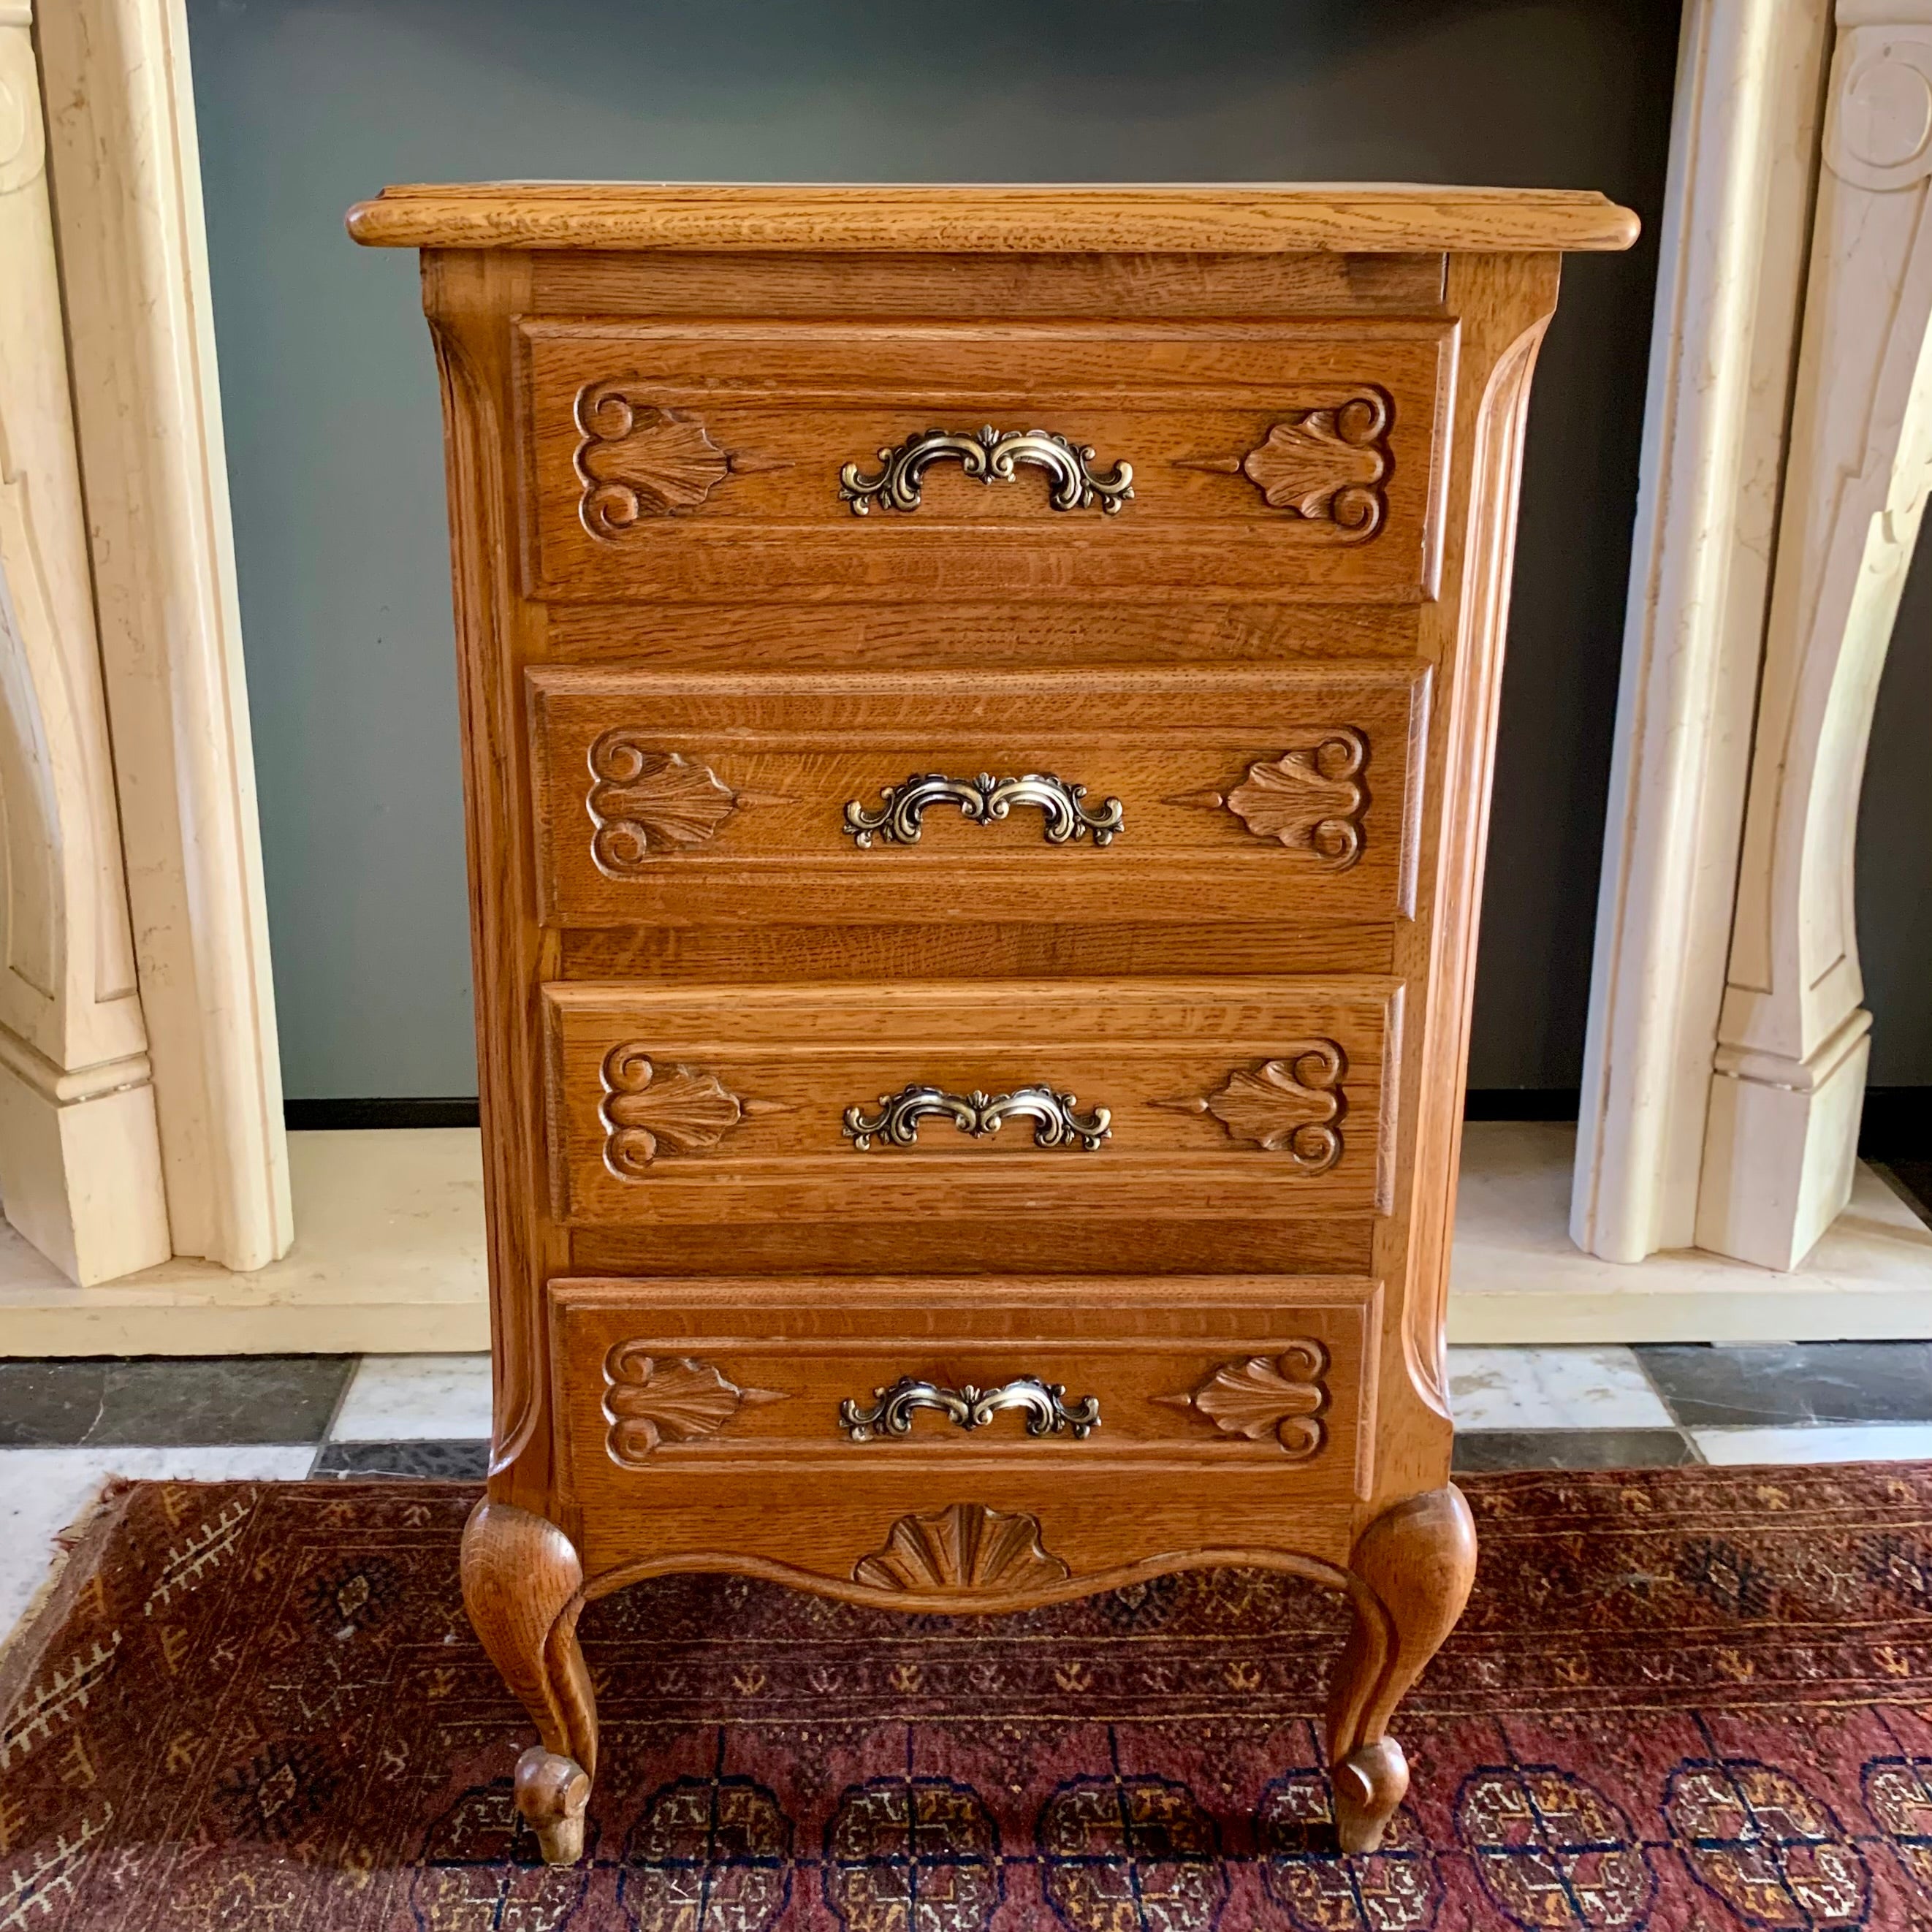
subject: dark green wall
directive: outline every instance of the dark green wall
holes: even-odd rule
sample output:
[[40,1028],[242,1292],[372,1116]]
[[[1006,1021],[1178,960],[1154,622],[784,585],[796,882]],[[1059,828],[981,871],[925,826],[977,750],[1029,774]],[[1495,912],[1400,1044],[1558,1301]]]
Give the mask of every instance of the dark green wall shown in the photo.
[[[1654,229],[1665,166],[1678,10],[1643,0],[950,0],[950,4],[659,0],[190,0],[189,8],[286,1082],[293,1096],[412,1096],[474,1091],[461,826],[436,389],[410,256],[359,251],[342,234],[344,208],[388,182],[502,177],[892,180],[1400,179],[1598,188],[1636,207]],[[1573,262],[1533,406],[1484,931],[1472,1082],[1483,1086],[1574,1084],[1580,1055],[1654,266],[1648,241],[1633,255]]]
[[1875,1016],[1869,1080],[1876,1086],[1932,1087],[1932,518],[1928,518],[1908,578],[1879,696],[1859,818],[1856,881],[1857,918],[1868,1006]]

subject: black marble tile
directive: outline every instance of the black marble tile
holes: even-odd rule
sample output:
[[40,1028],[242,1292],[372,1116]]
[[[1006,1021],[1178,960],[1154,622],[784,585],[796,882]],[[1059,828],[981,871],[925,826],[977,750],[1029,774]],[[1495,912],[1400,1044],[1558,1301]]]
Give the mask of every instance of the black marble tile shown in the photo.
[[332,1443],[323,1448],[314,1467],[313,1475],[343,1478],[412,1478],[481,1481],[487,1476],[489,1449],[487,1439]]
[[1635,1352],[1676,1420],[1687,1426],[1844,1422],[1932,1420],[1932,1341],[1822,1342],[1752,1346],[1688,1344],[1642,1346]]
[[251,1356],[65,1359],[0,1362],[0,1443],[166,1446],[302,1443],[321,1441],[356,1364],[354,1356]]
[[101,1415],[109,1363],[100,1359],[6,1360],[0,1363],[0,1445],[73,1444],[84,1442]]
[[1514,1470],[1588,1470],[1678,1466],[1699,1460],[1686,1437],[1676,1430],[1633,1428],[1605,1430],[1459,1431],[1455,1438],[1454,1467],[1457,1473],[1492,1472]]

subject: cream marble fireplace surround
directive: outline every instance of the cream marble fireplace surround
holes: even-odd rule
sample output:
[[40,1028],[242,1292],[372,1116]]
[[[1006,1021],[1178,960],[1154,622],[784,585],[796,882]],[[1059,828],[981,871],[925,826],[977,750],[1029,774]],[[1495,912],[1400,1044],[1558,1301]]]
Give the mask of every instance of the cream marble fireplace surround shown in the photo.
[[[1878,680],[1932,470],[1932,0],[1687,1],[1676,97],[1580,1131],[1543,1129],[1474,1128],[1467,1144],[1451,1331],[1461,1340],[1622,1340],[1926,1334],[1932,1237],[1854,1158],[1869,1042],[1852,910],[1856,801]],[[182,0],[0,0],[0,1197],[16,1234],[0,1236],[0,1354],[476,1348],[484,1338],[475,1136],[298,1136],[291,1210]]]

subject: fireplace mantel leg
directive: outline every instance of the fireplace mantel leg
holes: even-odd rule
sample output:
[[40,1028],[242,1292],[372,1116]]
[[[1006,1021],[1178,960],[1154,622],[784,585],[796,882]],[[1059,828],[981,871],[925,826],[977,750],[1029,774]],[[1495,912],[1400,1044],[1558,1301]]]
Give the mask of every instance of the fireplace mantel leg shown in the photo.
[[1834,55],[1805,310],[1728,973],[1719,1027],[1695,1231],[1699,1246],[1778,1269],[1799,1264],[1850,1199],[1869,1046],[1855,925],[1854,862],[1858,795],[1879,681],[1932,474],[1932,248],[1926,202],[1932,178],[1932,4],[1924,0],[1839,8],[1866,24],[1840,26]]

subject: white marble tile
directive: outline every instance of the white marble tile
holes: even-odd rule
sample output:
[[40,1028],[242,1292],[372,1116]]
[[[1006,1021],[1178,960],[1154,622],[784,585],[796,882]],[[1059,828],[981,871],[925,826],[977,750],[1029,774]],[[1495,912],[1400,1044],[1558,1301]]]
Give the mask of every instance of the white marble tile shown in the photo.
[[1448,1352],[1452,1408],[1457,1427],[1466,1430],[1672,1427],[1674,1421],[1629,1348],[1611,1346],[1529,1347],[1453,1346]]
[[299,1480],[307,1476],[316,1451],[312,1445],[237,1447],[30,1447],[0,1448],[0,1630],[10,1631],[39,1588],[55,1559],[54,1538],[80,1516],[110,1477],[182,1480]]
[[487,1355],[374,1355],[365,1357],[356,1369],[328,1438],[336,1442],[382,1442],[488,1438],[491,1431],[490,1358]]
[[1720,1465],[1807,1464],[1870,1461],[1932,1460],[1932,1424],[1918,1423],[1785,1426],[1706,1427],[1688,1432],[1707,1462]]

